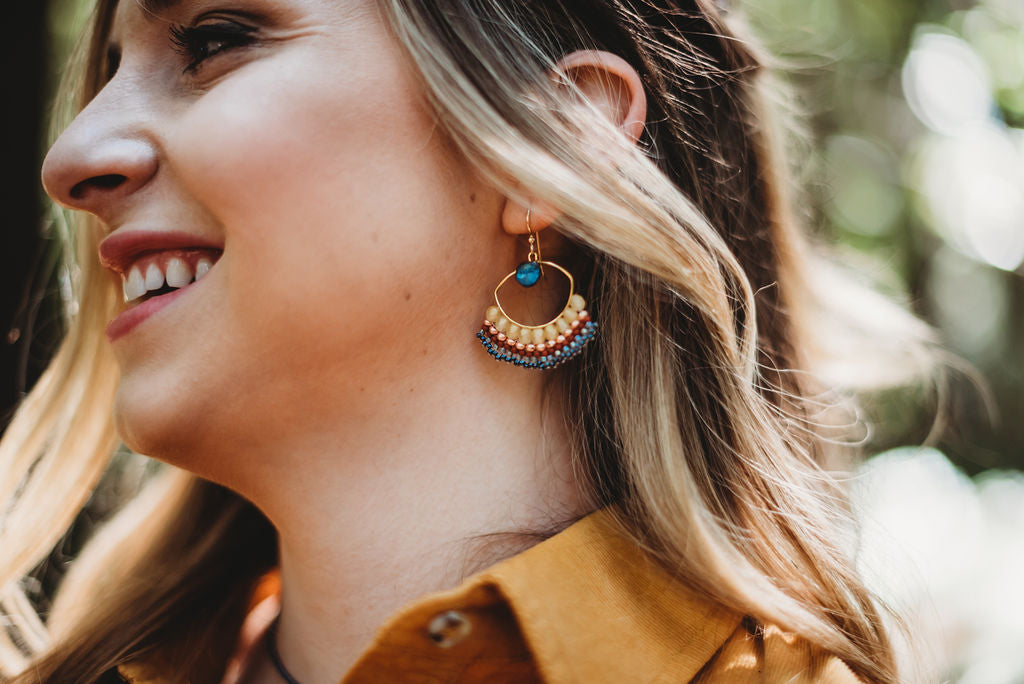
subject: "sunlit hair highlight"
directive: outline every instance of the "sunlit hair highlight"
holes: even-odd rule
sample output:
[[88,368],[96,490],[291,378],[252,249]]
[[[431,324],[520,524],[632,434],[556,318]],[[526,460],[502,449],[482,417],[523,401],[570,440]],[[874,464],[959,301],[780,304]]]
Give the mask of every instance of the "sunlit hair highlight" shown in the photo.
[[[786,90],[737,14],[724,18],[710,1],[634,0],[528,2],[524,0],[381,0],[384,15],[416,68],[442,128],[460,152],[508,196],[527,205],[537,201],[559,212],[554,227],[574,243],[572,264],[602,331],[579,360],[553,372],[550,381],[566,385],[577,478],[593,506],[611,506],[622,529],[683,582],[760,621],[773,623],[842,658],[867,681],[888,682],[900,679],[883,609],[864,586],[850,557],[857,544],[843,489],[830,469],[843,461],[832,437],[843,432],[824,411],[847,396],[829,373],[847,360],[834,355],[828,332],[838,328],[870,345],[880,332],[845,314],[870,301],[900,356],[871,359],[873,386],[928,372],[934,360],[931,330],[888,301],[849,285],[819,257],[802,232],[783,148],[787,129],[775,116]],[[252,582],[274,562],[274,531],[254,507],[227,491],[169,467],[96,537],[68,573],[46,626],[32,613],[17,582],[45,557],[92,491],[116,446],[109,414],[117,374],[101,332],[116,297],[114,284],[97,270],[93,229],[69,230],[78,242],[79,287],[66,338],[51,367],[22,407],[0,446],[1,547],[0,598],[21,640],[0,635],[0,666],[16,673],[34,652],[33,671],[11,681],[90,681],[121,662],[175,663],[174,681],[217,682],[236,632]],[[647,125],[639,144],[633,144],[588,100],[556,61],[574,49],[606,49],[624,58],[641,74],[649,105]],[[83,88],[78,107],[99,88],[113,1],[101,0],[84,70],[66,88]],[[188,643],[209,644],[201,656],[189,654]]]

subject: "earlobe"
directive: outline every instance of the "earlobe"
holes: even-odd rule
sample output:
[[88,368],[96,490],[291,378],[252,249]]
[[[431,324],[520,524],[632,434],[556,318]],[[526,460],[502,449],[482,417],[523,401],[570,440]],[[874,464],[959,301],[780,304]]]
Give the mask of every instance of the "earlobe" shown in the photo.
[[[506,232],[512,234],[526,234],[531,230],[535,232],[547,227],[557,218],[558,214],[540,202],[534,202],[528,207],[511,200],[506,200],[501,216],[502,226]],[[528,229],[527,222],[527,208],[530,212]]]
[[646,96],[639,73],[622,57],[605,50],[575,50],[562,57],[556,64],[556,68],[568,79],[574,82],[592,102],[602,109],[613,123],[617,126],[634,142],[638,141],[644,129],[647,111]]

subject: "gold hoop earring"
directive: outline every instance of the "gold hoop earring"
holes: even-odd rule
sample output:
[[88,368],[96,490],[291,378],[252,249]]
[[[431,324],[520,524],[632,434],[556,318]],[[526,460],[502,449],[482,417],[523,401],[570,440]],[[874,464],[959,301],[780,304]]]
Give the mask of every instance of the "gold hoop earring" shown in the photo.
[[[526,261],[519,264],[515,270],[504,277],[494,289],[494,304],[486,310],[484,321],[477,337],[491,356],[498,360],[529,368],[545,370],[553,368],[578,355],[595,334],[597,327],[587,311],[585,299],[575,291],[575,280],[568,270],[556,263],[542,259],[537,236],[530,225],[530,208],[526,215],[526,225],[529,235],[529,253]],[[499,289],[514,276],[518,284],[526,288],[534,286],[544,274],[544,266],[548,266],[564,275],[569,281],[569,295],[564,309],[551,320],[537,326],[518,322],[505,311],[500,302]]]

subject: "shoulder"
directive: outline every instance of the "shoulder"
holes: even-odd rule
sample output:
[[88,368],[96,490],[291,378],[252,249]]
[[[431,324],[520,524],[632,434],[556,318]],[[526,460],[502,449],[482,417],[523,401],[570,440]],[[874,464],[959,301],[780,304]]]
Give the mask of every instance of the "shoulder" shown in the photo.
[[705,665],[693,681],[700,683],[726,681],[741,684],[745,682],[763,682],[859,684],[862,680],[838,657],[813,645],[804,639],[770,624],[762,625],[749,616],[744,618]]

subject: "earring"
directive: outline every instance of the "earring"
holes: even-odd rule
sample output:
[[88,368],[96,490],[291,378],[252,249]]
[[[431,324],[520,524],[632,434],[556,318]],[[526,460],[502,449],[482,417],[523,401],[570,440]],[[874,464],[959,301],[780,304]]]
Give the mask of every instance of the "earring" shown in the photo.
[[[484,347],[495,359],[530,368],[545,369],[553,368],[576,356],[593,337],[597,327],[587,311],[585,299],[575,291],[574,279],[566,269],[555,263],[541,259],[538,239],[530,225],[530,208],[526,215],[526,226],[529,233],[529,252],[527,260],[502,279],[494,290],[495,304],[487,308],[482,327],[477,335]],[[507,314],[500,303],[499,290],[514,275],[518,284],[526,288],[534,286],[543,274],[545,265],[563,274],[569,281],[569,296],[565,307],[554,319],[539,325],[521,324]]]

